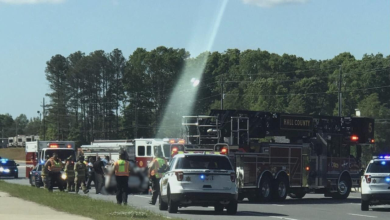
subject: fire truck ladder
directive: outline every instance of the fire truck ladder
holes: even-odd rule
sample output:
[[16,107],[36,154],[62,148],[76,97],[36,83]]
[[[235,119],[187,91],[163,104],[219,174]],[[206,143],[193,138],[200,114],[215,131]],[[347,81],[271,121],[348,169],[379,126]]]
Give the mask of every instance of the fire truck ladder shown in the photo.
[[186,143],[197,144],[208,144],[217,143],[220,137],[220,133],[218,123],[218,118],[215,116],[183,116],[182,121],[182,125],[184,128],[185,139]]
[[[245,144],[249,145],[249,139],[250,141],[249,134],[249,117],[231,117],[231,130],[230,141],[230,145],[238,145],[242,142],[240,142],[240,137],[242,137],[243,132],[246,136]],[[241,123],[241,128],[240,126]]]

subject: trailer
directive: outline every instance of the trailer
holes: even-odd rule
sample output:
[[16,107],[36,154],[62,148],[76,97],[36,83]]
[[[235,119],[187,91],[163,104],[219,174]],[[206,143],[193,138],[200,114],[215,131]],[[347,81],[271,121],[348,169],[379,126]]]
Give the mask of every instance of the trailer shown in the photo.
[[71,156],[75,159],[76,154],[75,153],[75,142],[71,141],[33,141],[31,142],[27,142],[25,150],[26,152],[26,177],[28,177],[31,171],[37,164],[44,163],[47,155],[51,156],[55,153],[57,153],[59,158],[64,163],[67,157]]
[[369,118],[299,115],[254,111],[228,110],[212,110],[209,116],[183,116],[182,126],[185,142],[192,144],[226,144],[230,145],[229,156],[236,168],[237,178],[236,183],[239,189],[239,199],[247,198],[251,201],[283,201],[287,195],[293,198],[303,198],[307,192],[322,193],[326,196],[340,199],[344,199],[348,197],[352,187],[359,187],[362,167],[362,148],[375,143],[374,136],[374,120]]

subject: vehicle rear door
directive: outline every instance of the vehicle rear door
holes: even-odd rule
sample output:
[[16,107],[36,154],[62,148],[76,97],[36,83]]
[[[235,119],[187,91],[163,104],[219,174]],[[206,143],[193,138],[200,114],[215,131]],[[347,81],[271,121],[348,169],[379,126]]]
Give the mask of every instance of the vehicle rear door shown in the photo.
[[188,155],[182,158],[179,158],[178,162],[177,169],[183,171],[183,178],[181,182],[183,189],[188,190],[198,190],[210,191],[221,190],[229,190],[236,185],[231,181],[231,174],[235,175],[232,169],[232,167],[227,157],[221,156],[199,155]]
[[366,172],[365,179],[370,178],[371,182],[369,183],[369,187],[373,192],[378,191],[389,191],[390,194],[390,160],[387,161],[375,161],[369,165]]

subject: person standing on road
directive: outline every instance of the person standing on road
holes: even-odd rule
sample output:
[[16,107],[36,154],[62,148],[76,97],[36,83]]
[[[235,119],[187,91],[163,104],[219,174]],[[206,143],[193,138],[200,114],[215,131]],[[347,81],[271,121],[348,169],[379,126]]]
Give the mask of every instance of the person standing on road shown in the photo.
[[67,185],[67,192],[70,192],[75,191],[75,175],[74,166],[74,162],[72,158],[72,156],[71,156],[67,158],[64,171],[67,177],[66,179]]
[[104,174],[103,169],[104,171],[104,166],[103,162],[102,162],[100,157],[98,157],[96,162],[93,163],[93,167],[95,179],[94,182],[95,184],[96,194],[100,194],[103,186],[104,180]]
[[160,187],[159,183],[161,178],[164,174],[167,164],[166,160],[164,159],[161,151],[157,149],[156,154],[154,160],[151,162],[149,170],[149,178],[151,179],[152,187],[153,192],[151,201],[148,204],[155,205],[158,196],[160,192]]
[[74,169],[75,171],[75,179],[74,179],[76,187],[75,190],[76,190],[76,194],[78,194],[80,186],[81,186],[83,191],[85,194],[89,192],[85,185],[85,178],[87,174],[87,168],[85,164],[84,163],[84,157],[82,156],[80,156],[77,163],[76,164]]
[[87,189],[91,189],[91,185],[92,181],[94,181],[94,185],[96,185],[95,178],[95,173],[93,167],[94,160],[91,156],[89,159],[88,165],[87,163],[88,174]]
[[117,204],[121,205],[122,203],[127,206],[128,194],[128,181],[130,174],[130,165],[129,161],[126,161],[126,154],[125,152],[121,152],[119,156],[119,160],[114,163],[114,172],[116,177],[117,191],[116,195],[117,203]]
[[48,183],[47,185],[48,178],[47,176],[49,172],[47,168],[46,163],[50,157],[49,155],[46,155],[46,158],[42,167],[41,176],[43,184],[44,189],[48,189]]
[[61,181],[61,177],[62,163],[60,159],[59,160],[58,155],[57,153],[53,153],[53,157],[52,157],[46,162],[46,166],[48,170],[48,175],[49,179],[48,184],[48,188],[49,192],[52,192],[53,190],[54,185],[56,182],[60,191],[63,191],[63,187]]

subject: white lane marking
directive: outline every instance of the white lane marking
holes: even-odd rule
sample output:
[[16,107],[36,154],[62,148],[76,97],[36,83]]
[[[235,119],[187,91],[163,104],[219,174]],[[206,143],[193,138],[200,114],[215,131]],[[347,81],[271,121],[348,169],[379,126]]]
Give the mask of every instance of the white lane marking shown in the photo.
[[348,213],[348,215],[358,216],[362,217],[373,218],[377,218],[377,216],[362,215],[359,214]]
[[151,199],[151,197],[142,196],[138,195],[134,195],[134,196],[142,198]]
[[348,196],[351,198],[359,198],[360,199],[362,197]]
[[285,220],[299,220],[297,219],[289,218],[285,217],[275,216],[270,216],[271,218],[275,218]]
[[286,205],[273,204],[271,205],[278,206],[284,206]]

